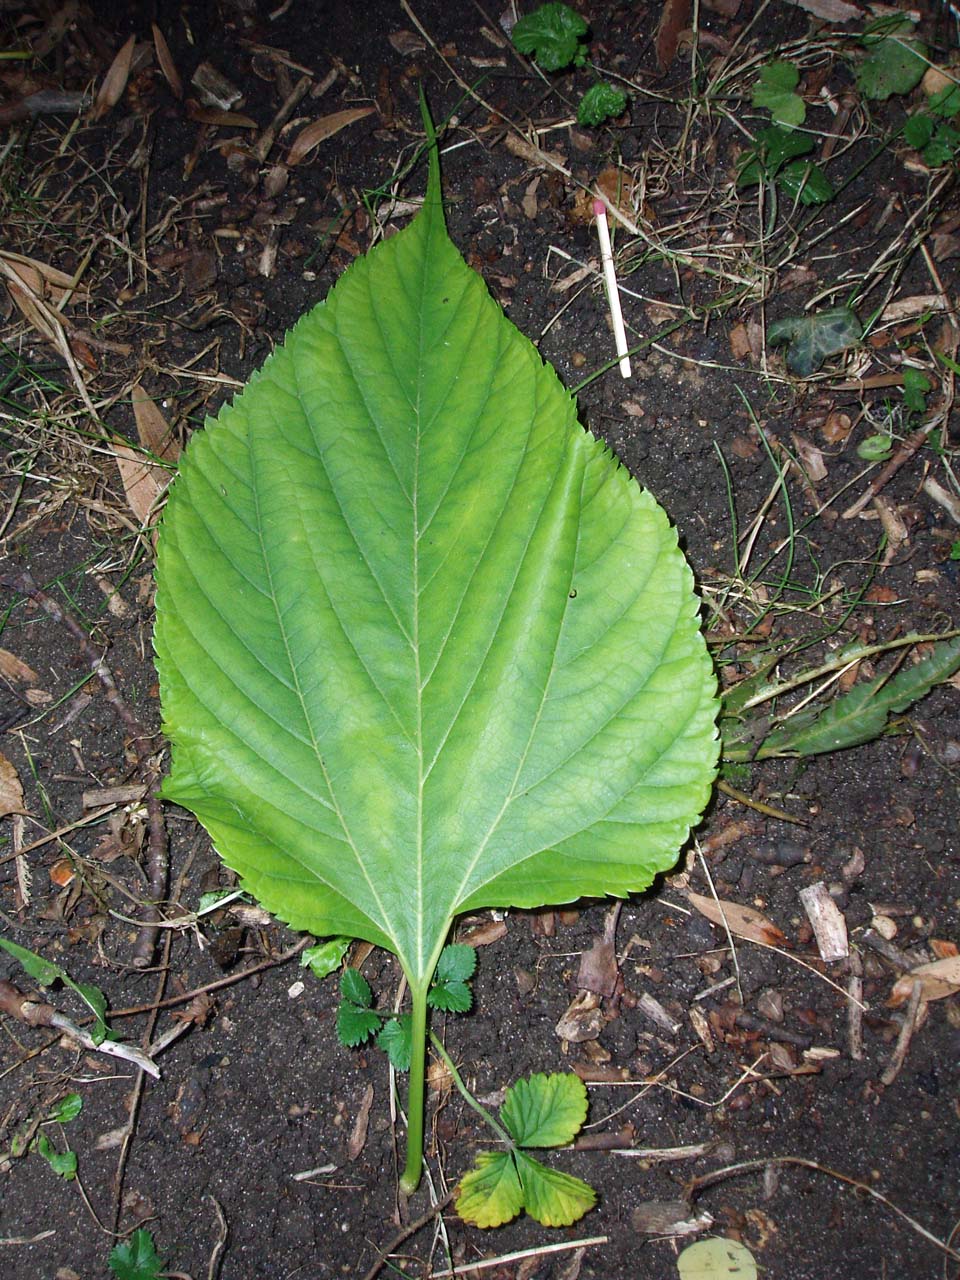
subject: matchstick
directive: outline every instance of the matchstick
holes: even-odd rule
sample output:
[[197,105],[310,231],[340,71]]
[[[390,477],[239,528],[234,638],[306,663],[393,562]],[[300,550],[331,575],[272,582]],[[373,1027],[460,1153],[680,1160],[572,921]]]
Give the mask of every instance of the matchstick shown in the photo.
[[611,316],[620,371],[623,378],[631,378],[631,366],[628,354],[628,344],[623,319],[608,227],[606,209],[602,200],[596,198],[593,203],[593,210],[596,217],[600,245],[602,269]]

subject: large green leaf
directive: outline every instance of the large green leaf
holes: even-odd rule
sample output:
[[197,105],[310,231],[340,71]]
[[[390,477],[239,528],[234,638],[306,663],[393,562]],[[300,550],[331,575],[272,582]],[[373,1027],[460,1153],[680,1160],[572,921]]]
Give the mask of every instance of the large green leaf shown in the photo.
[[573,400],[530,343],[508,322],[446,235],[435,151],[427,199],[412,225],[352,265],[323,302],[304,317],[244,390],[188,447],[167,507],[159,546],[156,645],[165,728],[173,743],[172,770],[163,795],[194,811],[259,902],[298,929],[365,938],[396,952],[411,983],[415,1015],[455,914],[493,905],[527,907],[642,889],[672,862],[708,797],[716,759],[715,681],[699,628],[691,575],[663,510],[577,421]]

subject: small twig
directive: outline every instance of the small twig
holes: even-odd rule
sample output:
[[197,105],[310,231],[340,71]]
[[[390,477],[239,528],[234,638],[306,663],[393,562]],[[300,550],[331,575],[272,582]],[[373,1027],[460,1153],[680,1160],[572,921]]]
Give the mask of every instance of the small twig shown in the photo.
[[161,1072],[146,1054],[131,1046],[110,1040],[97,1044],[91,1036],[51,1005],[31,1000],[9,981],[0,980],[0,1010],[29,1026],[38,1027],[50,1027],[62,1032],[88,1050],[102,1053],[132,1063],[155,1078],[159,1078]]
[[942,415],[937,416],[907,437],[861,496],[842,513],[842,518],[848,520],[858,515],[881,491],[903,466],[918,451],[934,428],[942,423]]
[[39,587],[28,570],[0,577],[0,585],[17,591],[31,599],[74,638],[82,655],[104,690],[108,701],[129,734],[145,789],[149,832],[146,865],[148,904],[133,950],[132,965],[137,968],[148,968],[152,962],[158,935],[159,905],[165,897],[168,873],[168,847],[162,805],[158,795],[159,771],[154,759],[149,737],[122,697],[106,661],[72,613]]
[[186,1003],[201,995],[233,985],[267,969],[280,966],[293,958],[312,944],[313,938],[308,936],[300,939],[297,944],[277,956],[216,980],[204,986],[173,996],[138,1006],[110,1010],[110,1018],[135,1016],[155,1010],[173,1007]]
[[418,1232],[431,1221],[452,1201],[454,1194],[453,1190],[433,1205],[421,1216],[405,1226],[381,1251],[371,1268],[365,1274],[362,1280],[374,1280],[390,1257],[405,1241]]
[[905,1012],[899,1036],[889,1063],[881,1075],[881,1083],[885,1086],[891,1085],[896,1079],[902,1067],[914,1033],[917,1027],[921,1004],[922,983],[915,979],[912,984],[910,997]]

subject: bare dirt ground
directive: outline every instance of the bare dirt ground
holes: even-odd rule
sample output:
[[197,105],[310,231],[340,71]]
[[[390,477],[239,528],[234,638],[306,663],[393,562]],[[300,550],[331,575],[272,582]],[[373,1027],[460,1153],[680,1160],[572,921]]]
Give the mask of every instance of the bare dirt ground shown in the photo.
[[[960,490],[957,485],[956,163],[913,150],[899,132],[925,91],[870,98],[858,77],[866,12],[823,22],[802,5],[740,3],[577,5],[591,24],[590,61],[629,93],[624,114],[593,128],[574,119],[592,68],[545,74],[511,48],[495,12],[470,3],[46,3],[1,5],[3,82],[0,385],[0,935],[102,992],[118,1039],[155,1057],[160,1079],[22,1015],[22,994],[91,1029],[88,1007],[60,980],[43,991],[10,953],[0,953],[0,1273],[25,1280],[160,1275],[159,1263],[111,1272],[110,1250],[141,1227],[150,1232],[165,1274],[247,1280],[381,1274],[557,1279],[674,1277],[678,1252],[701,1234],[743,1242],[766,1280],[960,1276],[960,1010],[953,985],[914,975],[918,966],[955,959],[960,938],[960,704],[953,662],[843,750],[771,749],[802,698],[814,709],[923,662],[960,622]],[[341,1049],[334,1033],[337,986],[298,967],[303,942],[244,900],[152,935],[142,922],[196,913],[203,892],[233,884],[191,815],[147,801],[165,762],[152,651],[153,519],[180,449],[358,255],[405,224],[425,184],[418,86],[444,129],[441,161],[450,235],[513,321],[578,393],[582,419],[667,509],[698,577],[706,631],[728,701],[722,785],[675,874],[621,908],[612,996],[583,991],[581,958],[603,933],[610,904],[465,920],[481,942],[473,1013],[434,1021],[468,1085],[488,1100],[525,1072],[576,1071],[587,1082],[591,1108],[582,1141],[555,1162],[597,1188],[599,1205],[573,1227],[550,1231],[526,1217],[493,1232],[465,1226],[443,1199],[489,1136],[438,1070],[428,1102],[430,1177],[408,1204],[396,1191],[401,1131],[382,1054]],[[790,196],[769,166],[759,184],[737,186],[738,167],[771,117],[751,96],[763,63],[795,64],[818,160],[837,194],[821,205]],[[768,337],[772,323],[832,308],[852,309],[863,330],[800,377]],[[597,184],[621,215],[613,227],[634,376],[617,371],[589,204]],[[821,884],[845,926],[845,955],[825,961],[800,894]],[[949,67],[958,47],[955,11],[927,0],[916,9],[930,62]],[[401,977],[391,957],[375,950],[362,968],[384,1006]],[[756,912],[716,925],[687,895],[691,892]],[[52,1119],[71,1094],[83,1102],[74,1118]],[[576,998],[578,1034],[556,1032]],[[738,686],[759,695],[754,708],[737,706]],[[406,1224],[423,1223],[384,1255]]]

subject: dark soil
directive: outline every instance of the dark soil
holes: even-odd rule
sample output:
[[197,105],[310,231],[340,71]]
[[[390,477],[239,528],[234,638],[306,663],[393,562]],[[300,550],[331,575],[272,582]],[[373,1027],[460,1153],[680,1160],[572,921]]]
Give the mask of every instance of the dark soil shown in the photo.
[[[795,1156],[808,1164],[753,1165],[700,1190],[691,1209],[752,1250],[764,1280],[889,1280],[960,1275],[942,1248],[960,1219],[960,1015],[955,997],[926,1005],[898,1073],[888,1073],[905,1010],[887,1003],[899,968],[869,945],[878,916],[907,965],[960,941],[960,708],[956,686],[942,685],[880,742],[803,761],[766,761],[729,776],[736,788],[799,819],[790,826],[718,793],[678,878],[625,905],[616,931],[624,990],[605,1002],[599,1039],[562,1042],[554,1028],[576,992],[580,956],[602,932],[607,906],[505,916],[505,934],[481,949],[474,1012],[434,1023],[469,1084],[485,1100],[525,1073],[578,1069],[590,1083],[590,1137],[619,1133],[623,1150],[711,1144],[699,1159],[646,1159],[603,1149],[560,1153],[551,1161],[595,1186],[600,1204],[574,1228],[551,1231],[526,1218],[491,1233],[463,1226],[451,1207],[399,1246],[383,1274],[500,1277],[670,1277],[686,1240],[641,1233],[631,1215],[644,1202],[679,1200],[688,1181],[737,1163]],[[94,236],[96,285],[72,304],[79,369],[110,432],[136,439],[128,391],[138,378],[185,440],[379,233],[371,217],[422,139],[416,89],[424,84],[435,119],[457,116],[444,137],[443,174],[451,236],[515,322],[572,387],[612,358],[606,303],[594,275],[566,293],[551,287],[557,278],[596,255],[592,227],[573,218],[574,185],[509,150],[503,123],[460,90],[451,68],[518,126],[568,122],[540,138],[587,185],[608,165],[657,167],[646,201],[657,229],[699,218],[690,242],[722,243],[742,120],[762,126],[746,95],[700,134],[701,154],[689,171],[656,158],[693,155],[681,133],[688,49],[661,74],[652,51],[660,4],[591,6],[596,62],[643,85],[626,117],[605,129],[571,130],[569,104],[591,79],[586,70],[545,83],[485,33],[500,29],[476,4],[415,4],[434,51],[397,4],[118,3],[80,7],[70,36],[51,45],[40,87],[97,84],[128,34],[146,41],[156,20],[186,86],[204,58],[236,85],[258,129],[198,124],[153,65],[137,69],[120,103],[96,123],[53,116],[12,127],[6,165],[4,246],[73,272]],[[341,1049],[334,1034],[336,979],[319,983],[285,955],[299,939],[249,908],[162,934],[153,968],[131,966],[137,919],[147,838],[142,807],[63,831],[99,806],[93,792],[141,777],[131,738],[71,635],[37,604],[4,590],[0,644],[36,674],[3,676],[0,750],[21,778],[29,820],[0,826],[0,914],[4,934],[103,990],[122,1039],[147,1045],[184,1026],[139,1090],[134,1067],[3,1016],[0,1055],[0,1272],[8,1278],[105,1276],[113,1235],[146,1225],[171,1273],[250,1280],[362,1276],[401,1228],[430,1209],[426,1183],[408,1204],[396,1192],[401,1131],[382,1054]],[[697,573],[724,682],[747,675],[752,654],[836,633],[830,644],[944,630],[958,622],[956,524],[919,486],[939,460],[924,448],[883,489],[909,534],[884,561],[879,519],[839,516],[871,480],[854,448],[901,392],[855,382],[941,340],[946,317],[884,329],[867,362],[803,384],[730,349],[734,328],[797,313],[844,272],[863,272],[924,201],[930,178],[890,146],[840,196],[806,237],[764,306],[748,295],[640,353],[628,383],[613,368],[581,390],[582,416],[669,511]],[[151,551],[128,507],[113,457],[84,412],[57,347],[40,339],[11,306],[6,313],[0,564],[8,582],[24,570],[82,622],[136,716],[155,735],[160,713],[151,655]],[[694,270],[690,261],[641,261],[624,306],[635,337],[654,335],[675,306],[708,307],[734,286]],[[443,1080],[428,1101],[433,1194],[450,1189],[490,1137]],[[708,62],[743,35],[745,50],[767,51],[812,29],[801,8],[744,4],[729,18],[712,5],[700,11]],[[171,898],[187,910],[229,877],[189,814],[168,810]],[[799,441],[821,449],[828,474],[810,483],[792,472],[761,525],[751,566],[771,561],[750,593],[732,582],[737,527],[747,531],[775,485],[773,462]],[[709,894],[705,863],[720,895],[761,911],[787,938],[780,952],[727,936],[690,909],[683,887]],[[78,1119],[45,1129],[53,1146],[78,1153],[79,1180],[59,1178],[38,1152],[9,1153],[15,1137],[71,1091],[84,1099]],[[829,886],[847,921],[852,959],[822,964],[798,892],[819,880]],[[267,175],[304,124],[336,110],[373,104],[377,110],[325,141],[271,196]],[[262,162],[247,150],[304,72],[329,88],[293,109],[294,125]],[[882,279],[863,307],[935,291],[922,254],[903,254],[901,275]],[[863,1056],[853,1056],[845,989],[857,965],[863,973]],[[823,59],[807,73],[844,102],[853,78],[841,57]],[[374,951],[363,970],[385,1006],[400,978],[392,958]],[[945,8],[921,6],[925,31],[942,52],[956,31]],[[25,15],[54,11],[2,6],[8,48],[38,27]],[[34,221],[18,197],[45,170],[49,214]],[[958,225],[946,190],[929,216],[931,233]],[[45,997],[76,1021],[84,1011],[72,993],[57,987]],[[29,902],[10,852],[62,831],[27,853]],[[350,1145],[367,1088],[374,1089],[365,1143]],[[830,171],[835,182],[867,158],[869,138]],[[417,197],[426,182],[422,163],[399,183],[399,197]],[[799,527],[792,568],[772,553],[790,529]],[[475,1273],[461,1267],[527,1249],[535,1253]],[[0,976],[34,991],[14,959],[3,956]],[[744,240],[758,233],[750,195],[738,223]],[[663,1026],[636,1004],[645,992],[665,1009]],[[154,1003],[219,983],[202,1002]],[[822,430],[845,413],[855,428],[846,439]],[[540,1247],[581,1239],[586,1248],[538,1255]],[[268,274],[258,272],[266,248],[278,250]],[[956,259],[938,263],[949,291]],[[882,106],[878,131],[903,108]]]

